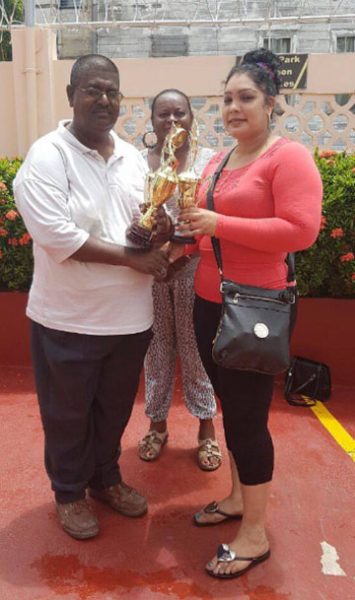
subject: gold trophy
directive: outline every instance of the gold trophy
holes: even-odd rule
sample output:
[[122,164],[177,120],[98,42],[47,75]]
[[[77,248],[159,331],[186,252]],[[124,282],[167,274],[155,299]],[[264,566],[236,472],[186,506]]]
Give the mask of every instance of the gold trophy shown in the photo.
[[162,205],[168,198],[172,196],[178,183],[178,177],[176,173],[178,162],[175,156],[175,151],[185,143],[188,134],[185,129],[173,124],[164,141],[161,156],[159,168],[154,172],[149,172],[146,177],[145,194],[145,204],[147,209],[145,213],[134,220],[127,233],[127,238],[140,247],[149,247],[152,236],[153,224],[152,217],[155,209]]
[[[196,122],[194,119],[189,135],[189,155],[187,163],[187,169],[178,175],[178,190],[179,194],[177,202],[179,209],[195,206],[197,202],[197,191],[201,180],[195,170],[194,166],[196,159],[198,148],[198,127]],[[193,236],[189,237],[183,236],[176,232],[172,239],[177,242],[188,244],[194,244],[196,241]]]

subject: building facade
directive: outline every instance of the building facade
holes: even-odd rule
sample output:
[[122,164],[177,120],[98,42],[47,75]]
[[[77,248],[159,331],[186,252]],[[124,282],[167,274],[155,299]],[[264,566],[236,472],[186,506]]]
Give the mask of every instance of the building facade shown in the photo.
[[209,55],[240,55],[255,47],[265,46],[278,53],[310,53],[355,52],[355,0],[311,0],[307,2],[292,3],[288,0],[217,0],[213,3],[209,0],[86,0],[59,0],[60,19],[64,22],[74,22],[80,8],[80,19],[91,24],[88,28],[58,29],[57,42],[59,58],[73,58],[88,52],[97,52],[113,58],[131,58]]

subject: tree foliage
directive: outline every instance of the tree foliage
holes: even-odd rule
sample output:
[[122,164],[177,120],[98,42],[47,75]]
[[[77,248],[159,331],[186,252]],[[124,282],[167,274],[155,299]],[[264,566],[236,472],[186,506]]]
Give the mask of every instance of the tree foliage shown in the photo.
[[[24,7],[23,0],[1,0],[1,24],[6,25],[10,28],[11,24],[16,23],[22,23],[24,20]],[[11,31],[8,30],[2,30],[0,33],[0,61],[12,61]]]

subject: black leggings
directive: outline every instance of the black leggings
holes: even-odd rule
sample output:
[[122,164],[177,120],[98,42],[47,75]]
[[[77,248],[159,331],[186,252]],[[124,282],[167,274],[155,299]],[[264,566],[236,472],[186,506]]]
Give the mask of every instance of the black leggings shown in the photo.
[[[267,426],[269,409],[273,393],[274,377],[256,372],[227,369],[219,366],[212,360],[212,345],[220,318],[221,310],[221,304],[207,301],[196,295],[194,309],[194,326],[199,351],[203,364],[221,404],[227,448],[232,454],[237,467],[241,483],[245,485],[255,485],[267,482],[272,479],[274,460],[274,452],[272,440]],[[296,305],[293,305],[292,329],[296,318]]]

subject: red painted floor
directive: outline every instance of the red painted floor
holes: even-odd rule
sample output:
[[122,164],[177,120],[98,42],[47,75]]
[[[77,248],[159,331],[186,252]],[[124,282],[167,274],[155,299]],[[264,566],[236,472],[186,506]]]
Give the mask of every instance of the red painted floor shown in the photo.
[[[238,580],[216,581],[204,573],[204,565],[212,556],[218,544],[234,537],[234,527],[227,523],[213,528],[197,529],[191,522],[191,513],[212,500],[221,498],[228,488],[228,461],[215,473],[202,473],[195,464],[197,424],[183,406],[179,382],[169,422],[170,438],[158,462],[147,464],[138,459],[136,446],[147,426],[141,389],[123,444],[122,469],[125,480],[147,495],[150,503],[149,515],[135,521],[117,515],[105,506],[94,503],[102,525],[99,538],[82,542],[71,539],[58,526],[48,482],[43,466],[43,439],[30,368],[1,368],[0,373],[1,471],[0,600],[115,600],[119,598],[130,600],[202,599],[275,600],[355,600],[355,544],[354,485],[355,464],[331,437],[309,409],[291,407],[283,400],[280,387],[276,392],[270,422],[276,449],[276,469],[267,520],[272,556],[269,560]],[[355,436],[353,413],[355,389],[336,387],[328,407],[351,435]],[[342,575],[324,574],[321,559],[326,548],[333,555],[332,564]],[[219,437],[222,441],[221,414],[216,420]]]

